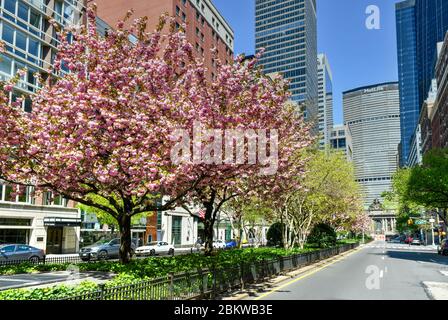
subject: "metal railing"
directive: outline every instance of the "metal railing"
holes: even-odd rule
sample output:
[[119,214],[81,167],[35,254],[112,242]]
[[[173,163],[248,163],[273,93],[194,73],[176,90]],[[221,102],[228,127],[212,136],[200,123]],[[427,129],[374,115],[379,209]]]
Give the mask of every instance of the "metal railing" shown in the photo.
[[244,287],[248,284],[252,284],[262,282],[271,277],[280,275],[305,266],[331,257],[358,247],[359,243],[341,245],[330,248],[299,254],[253,263],[243,263],[238,266],[223,268],[219,267],[191,272],[172,274],[159,278],[126,285],[110,287],[104,284],[99,285],[99,289],[79,295],[63,298],[58,300],[175,300],[198,299],[214,299],[220,294]]
[[66,256],[64,257],[50,257],[40,258],[34,257],[27,259],[16,259],[0,260],[0,267],[5,266],[17,265],[26,264],[36,265],[43,264],[62,264],[66,263],[75,264],[87,262],[89,261],[85,261],[81,260],[79,256]]
[[[109,261],[111,262],[120,260],[117,258],[109,258],[105,260],[92,259],[90,260],[83,260],[78,256],[56,256],[41,258],[37,259],[37,255],[31,258],[17,259],[12,259],[4,260],[0,256],[0,267],[7,266],[25,264],[37,265],[38,264],[61,264],[68,263],[73,264],[84,263],[88,263],[102,261]],[[203,251],[203,248],[198,249],[196,248],[190,248],[190,250],[175,250],[174,253],[175,256],[182,255],[197,253]],[[150,256],[143,256],[139,257],[135,256],[131,259],[144,259]],[[170,254],[161,254],[157,256],[162,256],[164,257],[169,256],[173,256]]]

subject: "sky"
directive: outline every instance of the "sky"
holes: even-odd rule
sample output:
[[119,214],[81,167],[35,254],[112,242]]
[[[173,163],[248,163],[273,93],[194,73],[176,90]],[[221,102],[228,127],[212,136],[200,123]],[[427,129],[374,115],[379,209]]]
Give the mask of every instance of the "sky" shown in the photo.
[[[398,75],[396,43],[395,6],[396,0],[317,0],[318,51],[326,54],[329,60],[333,76],[334,106],[334,124],[343,123],[342,104],[342,92],[358,87],[384,82],[397,81]],[[213,0],[215,5],[230,24],[235,34],[235,53],[253,54],[255,49],[254,29],[255,23],[255,0]],[[380,29],[368,29],[365,22],[370,15],[366,13],[366,8],[371,5],[379,7]]]

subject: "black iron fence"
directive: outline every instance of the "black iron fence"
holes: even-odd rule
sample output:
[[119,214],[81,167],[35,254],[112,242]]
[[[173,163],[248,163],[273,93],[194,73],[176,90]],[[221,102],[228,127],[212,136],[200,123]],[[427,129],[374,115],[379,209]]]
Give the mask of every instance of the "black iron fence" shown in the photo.
[[46,257],[42,258],[38,257],[24,258],[20,259],[20,258],[0,259],[0,266],[18,265],[23,264],[30,264],[34,265],[39,264],[61,264],[68,263],[75,264],[84,262],[86,261],[81,260],[79,256],[63,256],[61,257]]
[[[75,256],[60,256],[42,257],[33,256],[19,259],[14,257],[10,258],[4,258],[0,256],[0,267],[3,266],[13,265],[28,264],[36,265],[37,264],[62,264],[66,263],[71,264],[85,263],[94,262],[100,261],[96,259],[87,260],[83,260],[77,255]],[[175,251],[173,255],[175,256],[201,252],[203,249],[190,248],[190,250],[183,250]],[[143,259],[149,256],[141,256],[139,257],[134,255],[131,259]],[[119,261],[119,258],[108,258],[104,260],[111,261]],[[171,256],[171,254],[161,254],[158,256]]]
[[262,282],[271,277],[280,275],[305,266],[331,257],[358,247],[359,243],[354,244],[347,244],[321,250],[252,263],[243,263],[238,266],[226,268],[217,268],[198,270],[191,272],[173,274],[155,279],[126,285],[110,287],[104,284],[100,285],[98,290],[75,296],[67,297],[59,300],[174,300],[197,299],[212,299],[220,294],[244,287],[248,284],[252,284]]

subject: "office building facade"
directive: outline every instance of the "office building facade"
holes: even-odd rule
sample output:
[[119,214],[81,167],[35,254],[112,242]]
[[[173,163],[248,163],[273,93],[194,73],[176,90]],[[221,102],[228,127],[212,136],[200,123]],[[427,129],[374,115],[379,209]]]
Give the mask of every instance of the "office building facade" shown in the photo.
[[234,33],[231,27],[210,0],[130,0],[126,1],[118,0],[96,0],[98,8],[98,15],[110,26],[115,27],[119,21],[123,19],[127,11],[132,8],[135,12],[132,17],[133,19],[145,16],[149,18],[147,31],[154,31],[162,14],[166,13],[176,18],[177,26],[186,25],[185,33],[188,40],[194,48],[193,52],[196,58],[204,59],[204,65],[207,69],[207,76],[209,80],[215,79],[217,72],[217,66],[213,58],[211,49],[216,47],[219,60],[224,64],[233,62],[234,42]]
[[400,120],[398,83],[393,82],[357,88],[343,93],[343,104],[344,122],[351,134],[353,153],[353,161],[355,168],[356,179],[360,183],[364,196],[364,204],[367,208],[377,199],[381,199],[382,192],[390,190],[393,175],[397,169],[397,147],[400,141]]
[[[1,39],[5,44],[7,52],[0,54],[0,80],[7,80],[14,76],[18,70],[27,68],[26,75],[21,78],[10,95],[11,102],[21,96],[25,98],[22,105],[25,112],[33,112],[30,97],[38,88],[34,74],[39,73],[44,80],[49,78],[48,69],[52,66],[57,50],[58,41],[56,37],[56,30],[49,20],[54,19],[59,26],[82,24],[86,22],[85,7],[86,1],[68,0],[2,0],[0,10],[0,31]],[[74,203],[59,196],[47,192],[41,195],[34,195],[31,188],[27,188],[23,194],[16,196],[12,196],[12,192],[18,188],[0,180],[0,243],[11,243],[28,244],[44,250],[48,253],[69,253],[78,251],[81,223],[80,214]]]
[[335,125],[330,132],[329,143],[331,149],[336,150],[343,152],[347,156],[347,160],[351,162],[353,157],[352,144],[351,134],[347,126],[343,125]]
[[292,100],[298,103],[303,109],[308,120],[314,123],[313,133],[318,134],[318,108],[317,101],[318,93],[317,60],[317,33],[316,0],[286,0],[282,1],[264,0],[255,0],[255,32],[256,52],[264,47],[265,51],[260,61],[266,74],[275,73],[281,73],[290,83],[289,88],[292,95]]
[[434,68],[437,58],[437,42],[442,41],[448,28],[448,3],[444,0],[407,0],[396,4],[397,47],[400,94],[401,132],[401,155],[400,166],[409,165],[408,161],[414,132],[417,126],[422,105],[426,99],[434,74]]
[[330,143],[330,135],[333,128],[333,81],[332,74],[330,66],[328,59],[325,54],[319,54],[318,57],[318,113],[319,115],[318,120],[320,140],[319,139],[320,148],[323,148]]
[[432,148],[448,148],[448,31],[442,45],[441,45],[438,59],[435,70],[437,82],[437,96],[434,103],[433,118],[431,119],[432,137]]

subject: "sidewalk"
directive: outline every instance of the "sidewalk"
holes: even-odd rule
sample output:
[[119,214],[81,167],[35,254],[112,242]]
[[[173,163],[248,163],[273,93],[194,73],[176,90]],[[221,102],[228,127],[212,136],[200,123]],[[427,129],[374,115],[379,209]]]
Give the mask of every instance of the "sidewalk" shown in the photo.
[[66,271],[49,272],[30,274],[21,274],[5,276],[0,276],[0,291],[9,289],[28,288],[26,289],[43,288],[48,287],[49,284],[56,285],[64,284],[65,285],[77,285],[84,281],[91,281],[99,284],[110,280],[117,274],[105,272],[78,272],[75,270],[68,270]]

